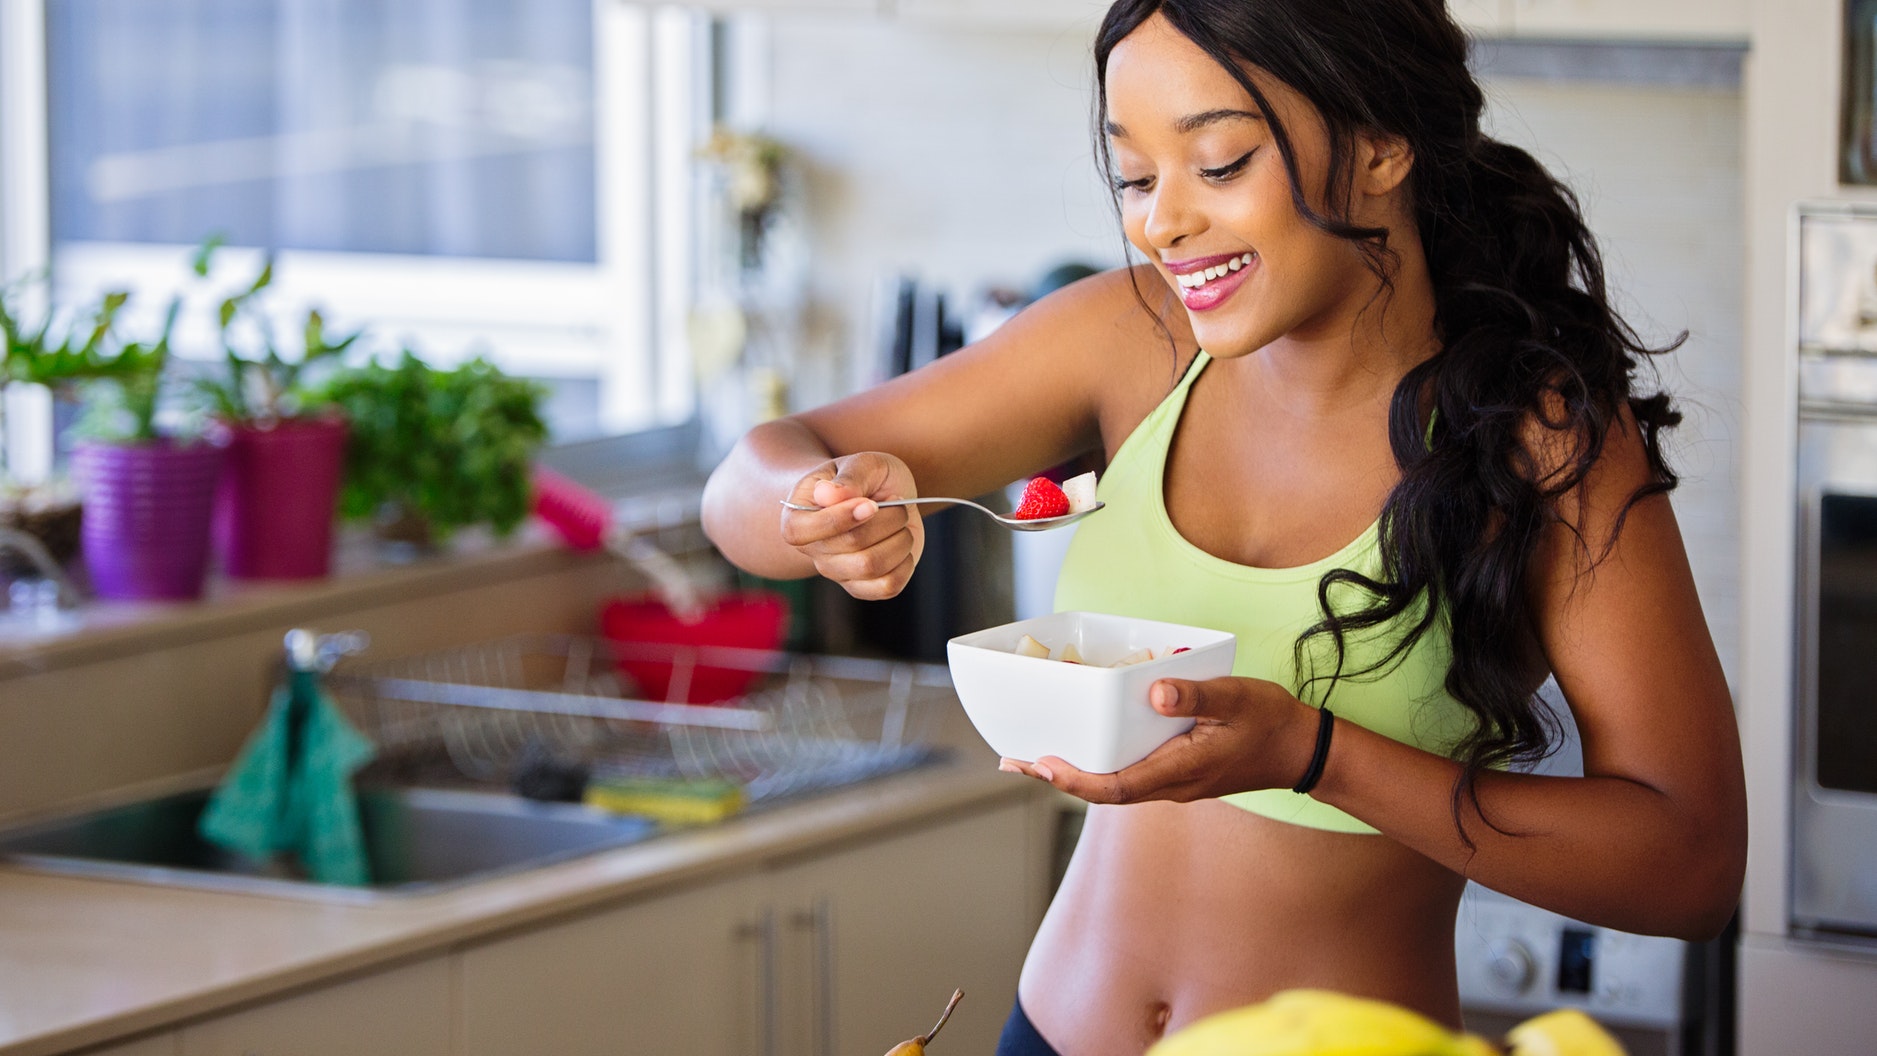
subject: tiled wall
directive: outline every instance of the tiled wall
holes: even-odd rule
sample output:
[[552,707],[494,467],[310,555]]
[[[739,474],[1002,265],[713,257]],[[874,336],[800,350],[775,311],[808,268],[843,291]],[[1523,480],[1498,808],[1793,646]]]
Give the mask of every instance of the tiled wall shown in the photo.
[[[870,289],[881,273],[907,269],[963,294],[990,281],[1025,286],[1055,262],[1072,257],[1108,264],[1120,259],[1120,234],[1092,166],[1088,38],[1071,32],[1000,32],[917,27],[853,18],[776,18],[769,26],[767,92],[762,93],[770,130],[802,150],[809,164],[806,201],[814,251],[811,285],[823,324],[811,347],[803,398],[812,403],[836,391],[848,357],[865,348]],[[1735,438],[1739,432],[1742,280],[1741,95],[1735,85],[1692,87],[1559,78],[1555,67],[1542,79],[1498,78],[1487,82],[1492,128],[1559,167],[1579,193],[1604,244],[1620,304],[1644,336],[1659,342],[1686,328],[1689,342],[1665,364],[1663,380],[1682,400],[1688,419],[1675,447],[1686,482],[1675,499],[1712,630],[1731,678],[1735,673],[1740,559]]]

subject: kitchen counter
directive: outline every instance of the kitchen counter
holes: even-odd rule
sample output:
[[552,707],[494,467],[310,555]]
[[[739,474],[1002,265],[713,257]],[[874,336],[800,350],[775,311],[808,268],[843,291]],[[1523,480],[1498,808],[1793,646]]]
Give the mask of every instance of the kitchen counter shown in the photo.
[[872,832],[917,828],[921,823],[1043,795],[1041,785],[996,771],[996,757],[981,745],[970,745],[927,767],[707,828],[661,836],[637,845],[427,896],[367,905],[344,905],[38,874],[0,865],[0,1055],[29,1056],[66,1052],[170,1026],[369,968],[446,950],[454,944],[713,876],[728,876]]

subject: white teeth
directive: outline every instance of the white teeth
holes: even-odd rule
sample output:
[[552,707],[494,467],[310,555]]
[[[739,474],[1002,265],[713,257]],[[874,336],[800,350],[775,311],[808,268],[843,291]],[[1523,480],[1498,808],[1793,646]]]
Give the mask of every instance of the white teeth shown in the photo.
[[1190,289],[1197,288],[1229,273],[1237,271],[1251,264],[1255,255],[1249,252],[1231,259],[1223,264],[1176,276],[1181,286]]

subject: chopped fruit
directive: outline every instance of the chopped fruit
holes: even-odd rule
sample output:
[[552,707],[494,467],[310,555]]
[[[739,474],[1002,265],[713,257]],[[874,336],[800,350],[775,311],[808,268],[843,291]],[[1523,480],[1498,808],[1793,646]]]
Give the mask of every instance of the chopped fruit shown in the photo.
[[1154,658],[1152,650],[1143,648],[1135,651],[1120,659],[1110,666],[1115,667],[1129,666],[1135,664],[1145,662]]
[[1087,666],[1118,668],[1146,662],[1157,658],[1163,659],[1179,653],[1190,652],[1190,647],[1178,647],[1156,652],[1150,648],[1142,648],[1134,651],[1111,664],[1094,664],[1087,660],[1073,642],[1065,643],[1060,652],[1055,652],[1032,636],[1025,634],[1013,651],[1017,655]]
[[1062,517],[1070,512],[1070,505],[1060,486],[1042,476],[1029,481],[1013,516],[1017,520],[1029,520]]
[[1070,513],[1077,513],[1092,508],[1096,503],[1096,475],[1092,472],[1086,472],[1064,481],[1061,486],[1063,492],[1068,502]]

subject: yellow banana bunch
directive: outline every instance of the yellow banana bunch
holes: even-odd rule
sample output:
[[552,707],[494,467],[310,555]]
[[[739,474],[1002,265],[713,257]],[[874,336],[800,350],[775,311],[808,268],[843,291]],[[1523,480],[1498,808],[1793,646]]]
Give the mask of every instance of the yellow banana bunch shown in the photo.
[[[1212,1015],[1158,1042],[1146,1056],[1497,1056],[1498,1050],[1480,1037],[1452,1032],[1421,1015],[1389,1003],[1320,990],[1281,991],[1263,1003]],[[1624,1056],[1622,1048],[1588,1017],[1575,1010],[1559,1010],[1525,1022],[1508,1034],[1511,1056]]]

